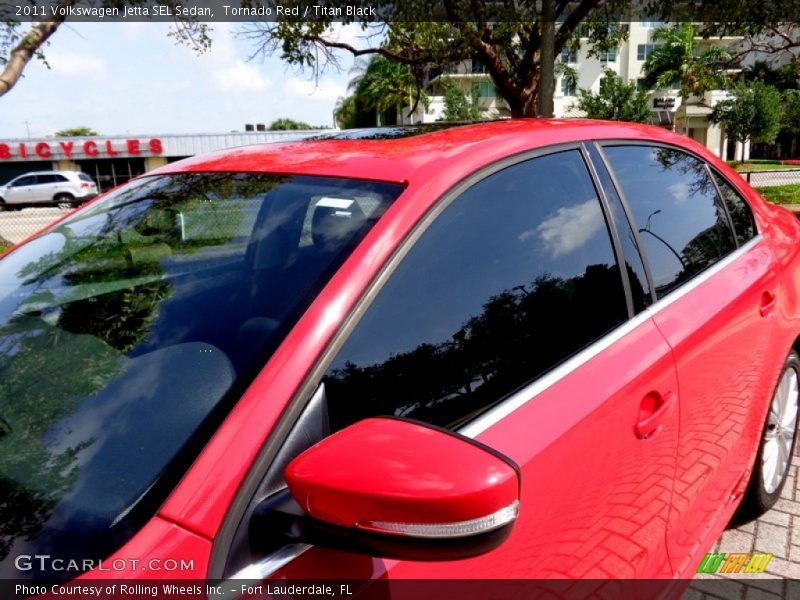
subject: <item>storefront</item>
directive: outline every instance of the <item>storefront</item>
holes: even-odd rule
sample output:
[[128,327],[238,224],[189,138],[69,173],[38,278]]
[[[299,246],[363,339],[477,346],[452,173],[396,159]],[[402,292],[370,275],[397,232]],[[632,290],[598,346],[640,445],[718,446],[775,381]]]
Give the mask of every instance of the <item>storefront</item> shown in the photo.
[[95,136],[71,138],[17,139],[0,140],[0,185],[25,172],[48,170],[68,170],[83,171],[93,178],[101,191],[123,183],[136,176],[182,158],[232,147],[297,139],[319,131],[247,132],[236,132],[224,134]]

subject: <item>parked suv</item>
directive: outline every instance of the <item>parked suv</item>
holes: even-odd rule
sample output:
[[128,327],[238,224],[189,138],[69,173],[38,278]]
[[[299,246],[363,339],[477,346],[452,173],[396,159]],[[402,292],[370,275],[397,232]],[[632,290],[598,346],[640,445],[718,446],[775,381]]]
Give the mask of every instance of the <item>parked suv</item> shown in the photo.
[[97,187],[93,180],[85,173],[73,171],[46,171],[26,173],[17,177],[0,187],[0,211],[25,205],[40,204],[54,204],[62,208],[76,206],[96,196],[98,192]]

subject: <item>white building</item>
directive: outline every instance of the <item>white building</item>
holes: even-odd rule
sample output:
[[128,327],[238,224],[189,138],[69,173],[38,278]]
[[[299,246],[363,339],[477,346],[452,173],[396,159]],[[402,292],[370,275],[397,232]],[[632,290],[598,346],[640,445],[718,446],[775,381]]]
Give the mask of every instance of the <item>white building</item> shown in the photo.
[[[576,53],[565,49],[558,59],[576,69],[578,76],[576,86],[570,87],[566,78],[557,76],[554,99],[555,117],[580,117],[584,114],[573,106],[577,103],[576,88],[585,88],[597,92],[605,67],[621,76],[625,83],[633,81],[642,84],[644,62],[654,47],[653,32],[662,22],[633,22],[620,24],[628,30],[628,38],[616,50],[589,57],[590,46],[584,42]],[[702,98],[690,97],[686,106],[682,106],[679,90],[675,89],[662,89],[651,92],[650,101],[653,112],[653,123],[683,132],[702,143],[723,159],[733,156],[734,144],[727,144],[722,126],[708,122],[714,105],[726,96],[722,91],[709,92]],[[502,118],[511,116],[504,99],[499,98],[489,76],[483,66],[475,61],[467,60],[447,68],[445,73],[433,71],[425,87],[430,101],[427,111],[420,105],[414,114],[409,114],[409,106],[403,112],[403,123],[430,122],[443,119],[444,105],[442,93],[442,77],[450,77],[469,97],[475,92],[485,118]],[[711,45],[732,45],[739,41],[740,37],[715,38],[706,40],[698,37],[697,42],[701,50]]]

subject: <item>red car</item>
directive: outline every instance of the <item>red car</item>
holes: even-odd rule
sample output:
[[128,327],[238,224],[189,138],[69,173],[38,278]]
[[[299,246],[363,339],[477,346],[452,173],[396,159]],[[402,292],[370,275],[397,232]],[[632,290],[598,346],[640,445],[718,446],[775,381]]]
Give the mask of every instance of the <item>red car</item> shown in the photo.
[[751,515],[771,508],[785,484],[797,430],[800,329],[800,222],[786,211],[764,202],[736,173],[695,141],[654,127],[587,121],[516,120],[450,128],[381,129],[233,150],[174,163],[132,181],[64,219],[0,259],[0,574],[29,583],[106,578],[639,578],[690,577],[737,509]]

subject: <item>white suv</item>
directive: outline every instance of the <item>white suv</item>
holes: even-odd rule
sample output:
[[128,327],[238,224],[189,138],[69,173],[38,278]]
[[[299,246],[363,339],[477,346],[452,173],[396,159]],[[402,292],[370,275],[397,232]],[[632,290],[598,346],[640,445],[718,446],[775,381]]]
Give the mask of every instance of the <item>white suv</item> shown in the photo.
[[0,187],[0,211],[25,205],[52,204],[65,208],[79,205],[97,195],[97,187],[93,180],[85,173],[74,171],[43,171],[23,174],[13,179],[6,184]]

